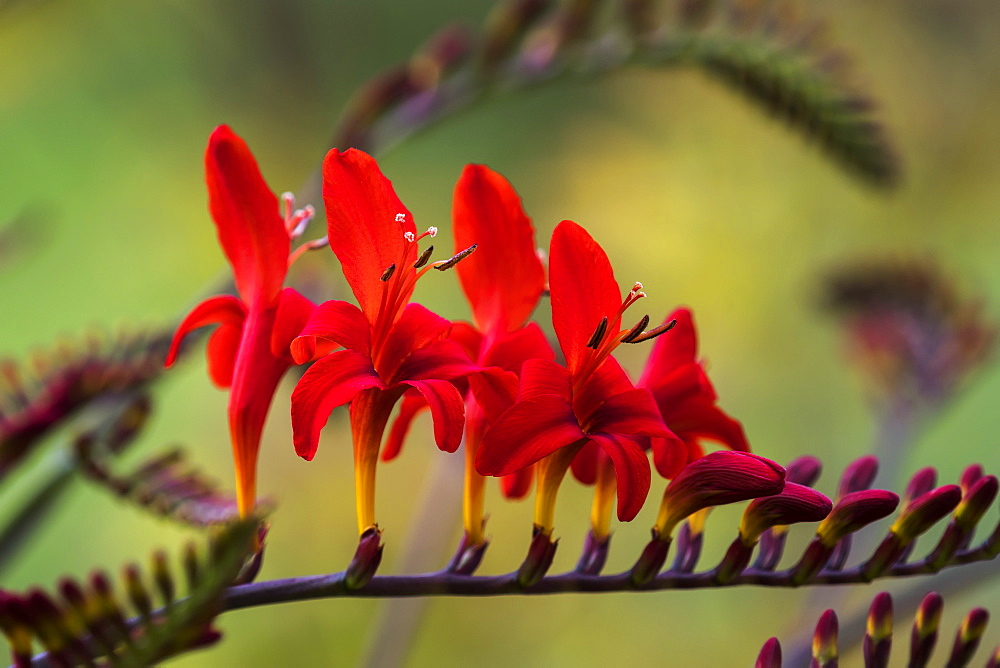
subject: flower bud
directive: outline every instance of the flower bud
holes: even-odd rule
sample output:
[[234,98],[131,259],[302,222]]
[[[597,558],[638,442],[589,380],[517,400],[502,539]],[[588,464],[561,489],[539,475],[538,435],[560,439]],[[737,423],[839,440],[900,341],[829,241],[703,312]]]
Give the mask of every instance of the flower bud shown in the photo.
[[947,666],[964,666],[969,664],[977,649],[989,619],[989,613],[984,608],[975,608],[967,614],[957,633]]
[[660,508],[655,527],[660,536],[669,536],[680,521],[701,509],[712,507],[779,493],[784,485],[785,470],[775,463],[762,457],[748,453],[729,451],[716,451],[687,465],[667,486]]
[[745,545],[754,546],[765,530],[778,525],[786,525],[803,522],[817,522],[823,520],[832,511],[832,502],[824,495],[808,487],[793,483],[786,482],[784,488],[780,494],[755,499],[746,507],[740,526],[740,538]]
[[960,478],[960,485],[962,488],[964,495],[968,493],[969,489],[985,475],[985,473],[982,466],[978,464],[972,464],[964,470]]
[[917,611],[911,635],[910,656],[910,665],[919,667],[927,664],[936,644],[943,605],[943,598],[935,592],[931,592],[924,597]]
[[869,610],[863,647],[866,668],[885,668],[888,664],[891,648],[893,624],[893,608],[892,599],[889,593],[883,592],[875,597]]
[[716,568],[714,578],[715,582],[719,584],[727,584],[743,572],[749,563],[754,548],[745,544],[741,538],[737,538],[730,546],[726,554]]
[[526,588],[535,584],[543,578],[550,568],[559,540],[552,540],[550,535],[536,526],[534,530],[533,536],[528,553],[517,574],[517,581],[520,586]]
[[827,609],[821,616],[818,622],[813,636],[812,649],[813,660],[810,664],[811,668],[835,668],[838,663],[838,621],[835,611]]
[[898,536],[905,543],[910,543],[917,537],[927,531],[946,515],[956,508],[961,501],[962,497],[961,489],[956,485],[946,485],[921,495],[905,507],[891,527],[890,532]]
[[822,464],[820,460],[811,456],[801,456],[789,463],[786,468],[786,482],[790,482],[807,486],[811,486],[818,478],[822,469]]
[[865,490],[850,493],[840,499],[827,517],[817,529],[817,535],[823,544],[831,548],[843,537],[855,532],[867,525],[885,517],[894,511],[899,502],[899,497],[894,493],[883,490]]
[[155,584],[164,603],[168,605],[173,602],[175,594],[174,582],[169,570],[168,562],[166,552],[159,550],[152,555],[152,573]]
[[33,635],[24,603],[18,596],[0,590],[0,628],[7,640],[16,666],[26,666],[30,665],[32,654],[32,641]]
[[917,471],[911,478],[905,490],[901,504],[904,508],[910,505],[913,500],[933,489],[936,485],[937,473],[935,467],[926,467]]
[[847,495],[855,492],[868,489],[874,481],[878,471],[879,463],[877,457],[870,455],[859,458],[846,467],[841,477],[837,495],[838,501]]
[[986,476],[980,478],[966,490],[965,496],[954,512],[953,519],[945,531],[934,550],[927,560],[933,569],[937,570],[944,567],[958,550],[967,548],[976,526],[996,498],[998,491],[998,479],[994,476]]
[[359,589],[365,586],[375,574],[381,562],[384,546],[381,542],[381,530],[375,526],[371,526],[362,533],[354,557],[345,572],[344,581],[346,588],[350,590]]
[[705,508],[688,517],[679,530],[677,538],[674,542],[676,555],[671,569],[680,573],[692,573],[700,557],[704,541],[704,526],[711,508]]
[[128,597],[134,607],[144,619],[148,619],[153,609],[153,603],[148,591],[143,583],[140,570],[138,564],[130,564],[123,569],[123,579]]
[[776,637],[771,637],[763,646],[759,654],[755,664],[755,668],[781,668],[782,664],[782,656],[780,643]]

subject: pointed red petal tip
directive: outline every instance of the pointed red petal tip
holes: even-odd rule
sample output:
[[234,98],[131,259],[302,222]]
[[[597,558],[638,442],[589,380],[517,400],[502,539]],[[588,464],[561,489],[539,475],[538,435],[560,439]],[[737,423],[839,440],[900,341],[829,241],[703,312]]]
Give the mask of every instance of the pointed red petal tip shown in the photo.
[[668,535],[679,521],[703,508],[712,507],[780,493],[784,486],[785,470],[773,461],[750,453],[723,451],[718,451],[709,454],[685,467],[667,486],[656,527],[662,535]]
[[776,637],[772,637],[763,645],[755,664],[755,668],[782,668],[782,656],[780,643]]
[[220,242],[233,270],[237,288],[244,302],[249,304],[259,300],[269,302],[275,298],[282,287],[286,273],[290,242],[280,211],[278,200],[263,179],[255,159],[245,142],[227,126],[223,125],[215,129],[209,139],[205,155],[206,178],[209,194],[209,208],[216,225]]
[[687,364],[695,363],[697,355],[697,335],[692,313],[689,308],[684,307],[674,310],[663,322],[676,321],[669,335],[658,337],[651,351],[640,384],[647,386],[655,386],[657,378],[665,378],[673,371]]
[[903,511],[890,530],[905,541],[911,541],[928,530],[935,524],[958,506],[962,499],[961,489],[956,485],[948,485],[927,492],[912,501]]
[[544,269],[536,253],[534,229],[522,206],[516,191],[504,177],[482,165],[467,165],[456,185],[453,202],[453,229],[457,251],[477,244],[480,250],[456,266],[462,287],[471,305],[477,325],[484,331],[510,331],[519,327],[529,318],[537,303],[544,287]]
[[[622,303],[622,295],[606,253],[582,227],[569,220],[560,222],[553,234],[550,249],[550,288],[553,326],[571,373],[575,373],[587,355],[587,345],[597,326],[605,316],[614,317]],[[611,330],[620,327],[620,318],[615,318],[607,324]]]
[[755,543],[762,533],[773,526],[788,525],[803,522],[819,522],[829,514],[832,508],[832,501],[822,494],[806,486],[786,482],[784,488],[780,494],[755,499],[748,506],[744,513],[740,528],[741,539],[746,543]]
[[831,512],[818,528],[817,533],[822,543],[828,547],[834,546],[841,538],[891,514],[899,504],[899,498],[895,493],[884,490],[862,490],[847,495],[838,501]]
[[[323,194],[326,210],[330,245],[340,261],[346,278],[367,318],[374,323],[380,308],[380,301],[385,284],[379,279],[390,265],[396,264],[397,272],[413,271],[412,265],[417,259],[416,245],[408,243],[404,237],[407,232],[416,233],[412,217],[397,196],[390,181],[383,175],[374,158],[362,151],[351,149],[343,152],[333,148],[326,156],[323,166]],[[412,292],[411,285],[399,295],[406,301]]]

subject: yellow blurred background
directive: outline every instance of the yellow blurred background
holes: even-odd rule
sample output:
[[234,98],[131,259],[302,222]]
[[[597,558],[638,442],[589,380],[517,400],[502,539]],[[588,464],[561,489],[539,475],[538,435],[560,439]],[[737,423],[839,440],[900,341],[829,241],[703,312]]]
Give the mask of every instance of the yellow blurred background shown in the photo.
[[[866,256],[932,257],[993,305],[1000,294],[1000,41],[1000,14],[988,0],[959,3],[843,0],[805,9],[830,18],[833,40],[854,56],[863,87],[873,93],[905,164],[903,185],[888,195],[859,183],[742,97],[694,70],[628,69],[597,80],[571,80],[492,100],[402,144],[380,162],[420,226],[448,228],[451,191],[464,163],[485,163],[507,176],[520,191],[543,246],[555,223],[568,217],[586,226],[608,251],[622,285],[641,280],[646,287],[645,309],[660,316],[682,303],[693,307],[722,406],[743,421],[756,452],[784,463],[801,453],[820,456],[827,468],[818,488],[831,495],[841,468],[870,449],[874,430],[863,384],[845,362],[837,329],[816,307],[819,279],[833,265]],[[91,327],[169,323],[196,301],[225,268],[206,206],[201,152],[212,127],[226,122],[248,141],[274,191],[296,190],[316,167],[349,92],[387,66],[405,58],[437,28],[456,20],[480,23],[491,3],[486,0],[376,1],[369,2],[21,0],[0,4],[0,223],[24,225],[24,247],[0,257],[1,352],[17,357]],[[789,640],[810,633],[815,616],[801,626],[805,592],[744,589],[429,601],[406,666],[748,665],[771,634]],[[344,568],[356,543],[346,415],[335,412],[313,463],[294,456],[287,414],[291,378],[273,406],[260,464],[262,492],[277,500],[262,579],[330,572]],[[361,660],[384,601],[327,600],[231,612],[218,622],[226,637],[218,647],[175,660],[174,666],[353,665]],[[193,534],[148,516],[81,481],[0,583],[14,590],[142,557],[158,546],[176,547]],[[228,483],[231,473],[224,394],[210,387],[200,353],[159,383],[152,426],[128,458],[142,458],[171,443],[183,443],[204,469]],[[983,372],[903,458],[897,481],[921,466],[936,465],[947,483],[972,461],[998,473],[1000,370]],[[401,458],[380,469],[378,505],[387,545],[383,573],[394,573],[427,480],[441,459],[421,421]],[[481,571],[494,574],[516,568],[528,544],[531,503],[502,503],[494,489],[488,500],[493,541]],[[554,570],[572,568],[587,527],[590,491],[567,482],[556,517],[561,543]],[[617,527],[608,570],[625,568],[644,545],[662,483],[655,481],[650,502],[633,524]],[[468,314],[452,275],[422,280],[416,298],[448,318]],[[721,554],[734,535],[739,509],[725,509],[710,519],[703,566]],[[1000,600],[996,582],[946,601],[946,638],[967,608]],[[439,490],[435,511],[454,526],[452,544],[424,546],[432,562],[443,563],[459,538],[457,497]],[[332,254],[323,251],[307,260],[311,269],[337,273]],[[630,349],[622,362],[637,372],[647,350]],[[860,603],[881,590],[870,585],[852,593]],[[391,629],[378,642],[397,643]]]

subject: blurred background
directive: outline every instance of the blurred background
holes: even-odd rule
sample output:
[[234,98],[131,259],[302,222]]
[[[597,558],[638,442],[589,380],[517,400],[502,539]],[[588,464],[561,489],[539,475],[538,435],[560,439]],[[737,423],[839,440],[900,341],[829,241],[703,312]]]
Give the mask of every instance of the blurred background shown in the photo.
[[[642,305],[656,318],[683,303],[694,307],[705,357],[725,409],[743,421],[755,451],[783,463],[800,454],[818,455],[827,466],[818,488],[831,495],[842,466],[871,450],[876,431],[867,385],[845,361],[841,332],[818,307],[822,276],[847,261],[870,257],[934,259],[995,314],[1000,290],[1000,124],[1000,12],[987,0],[959,3],[844,0],[805,9],[830,19],[833,41],[853,55],[861,84],[874,96],[904,163],[904,181],[891,193],[865,186],[746,100],[695,70],[631,68],[594,80],[565,80],[485,103],[399,145],[379,161],[419,225],[449,229],[451,189],[465,163],[485,163],[507,176],[519,190],[544,246],[555,223],[568,217],[586,226],[608,252],[622,285],[641,280],[649,296]],[[87,329],[173,322],[226,270],[206,208],[202,155],[211,128],[226,122],[248,141],[274,191],[297,190],[319,164],[341,110],[354,88],[408,55],[436,29],[457,20],[480,24],[492,3],[487,0],[332,2],[257,1],[9,0],[0,4],[0,274],[1,352],[17,358]],[[428,601],[406,666],[500,665],[750,665],[763,641],[774,634],[788,641],[811,632],[815,614],[801,627],[803,605],[819,605],[817,593],[741,588],[733,590]],[[262,579],[341,570],[356,546],[347,414],[334,413],[315,461],[300,460],[291,449],[287,399],[291,378],[273,406],[260,462],[260,490],[277,501]],[[226,636],[218,647],[173,661],[174,665],[351,665],[362,660],[386,603],[372,600],[329,600],[231,612],[218,621]],[[2,587],[21,589],[179,545],[191,535],[80,482],[67,494],[52,520],[3,576]],[[898,459],[894,490],[917,468],[934,464],[949,483],[971,462],[999,472],[1000,368],[987,366]],[[200,352],[159,382],[153,424],[128,458],[141,458],[171,443],[183,443],[203,468],[229,484],[231,468],[223,393],[209,385]],[[429,440],[429,423],[420,421],[401,458],[380,469],[378,513],[387,545],[383,573],[393,573],[439,454]],[[519,564],[529,539],[532,502],[502,503],[494,489],[488,499],[492,542],[481,572],[504,573]],[[587,526],[591,491],[567,481],[559,501],[557,570],[573,567]],[[608,570],[627,567],[646,541],[663,483],[655,481],[650,502],[633,524],[617,527]],[[469,314],[453,275],[421,280],[416,299],[456,320]],[[455,540],[424,547],[432,562],[444,564],[459,536],[457,497],[442,492],[432,503]],[[1000,600],[998,583],[945,599],[947,637],[968,608]],[[726,509],[709,520],[705,554],[714,559],[733,538],[740,509]],[[338,272],[331,253],[308,257],[305,272]],[[842,609],[869,600],[880,588],[858,587]],[[622,358],[637,373],[648,349],[636,346]],[[374,643],[396,643],[391,629]]]

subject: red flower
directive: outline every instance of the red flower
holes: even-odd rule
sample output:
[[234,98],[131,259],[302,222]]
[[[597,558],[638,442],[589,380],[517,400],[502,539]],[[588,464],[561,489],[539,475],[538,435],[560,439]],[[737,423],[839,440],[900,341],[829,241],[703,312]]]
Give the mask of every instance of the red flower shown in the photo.
[[552,238],[550,258],[550,286],[554,327],[566,361],[566,368],[548,360],[529,360],[523,364],[517,402],[488,430],[476,461],[478,470],[485,475],[505,475],[538,461],[539,482],[535,521],[544,533],[551,534],[555,499],[558,487],[574,457],[586,447],[599,448],[611,461],[614,477],[601,488],[618,496],[618,518],[624,521],[634,518],[644,501],[651,481],[648,459],[637,439],[646,436],[671,437],[648,390],[635,388],[610,354],[621,342],[636,342],[664,332],[666,327],[647,333],[641,331],[647,319],[632,329],[620,330],[623,312],[643,295],[638,284],[623,300],[606,254],[581,226],[566,220],[557,227]]
[[448,260],[428,264],[429,253],[418,254],[418,239],[436,234],[434,227],[418,236],[411,218],[371,156],[356,150],[331,151],[324,160],[324,196],[328,222],[328,238],[361,308],[342,301],[329,301],[319,306],[291,350],[297,362],[322,357],[306,372],[293,392],[291,409],[295,448],[299,455],[309,460],[315,455],[321,430],[333,408],[350,402],[359,534],[375,524],[374,499],[376,465],[383,435],[391,410],[406,390],[416,390],[430,406],[438,448],[452,453],[459,447],[464,423],[463,397],[451,381],[476,369],[457,342],[447,339],[452,323],[417,304],[408,303],[416,281],[432,267],[442,270],[453,267],[474,249],[467,249]]
[[735,451],[750,452],[750,447],[741,424],[717,407],[717,396],[700,361],[697,360],[697,337],[691,311],[680,307],[668,316],[667,321],[676,323],[669,336],[661,337],[655,344],[638,385],[647,388],[652,392],[665,423],[684,442],[685,448],[677,448],[674,441],[655,437],[651,439],[655,467],[663,477],[672,478],[687,464],[703,456],[700,440],[705,439],[716,441]]
[[256,465],[262,429],[280,377],[294,363],[288,351],[290,343],[305,324],[315,305],[291,288],[282,289],[288,266],[291,236],[309,217],[308,211],[281,216],[279,201],[262,178],[255,160],[244,141],[225,126],[220,126],[211,134],[205,156],[210,211],[216,225],[221,245],[232,268],[239,297],[220,295],[202,302],[179,324],[165,363],[169,367],[175,361],[182,338],[194,328],[218,324],[207,345],[208,368],[211,379],[220,387],[231,388],[228,411],[237,482],[237,498],[240,514],[246,516],[255,505]]

